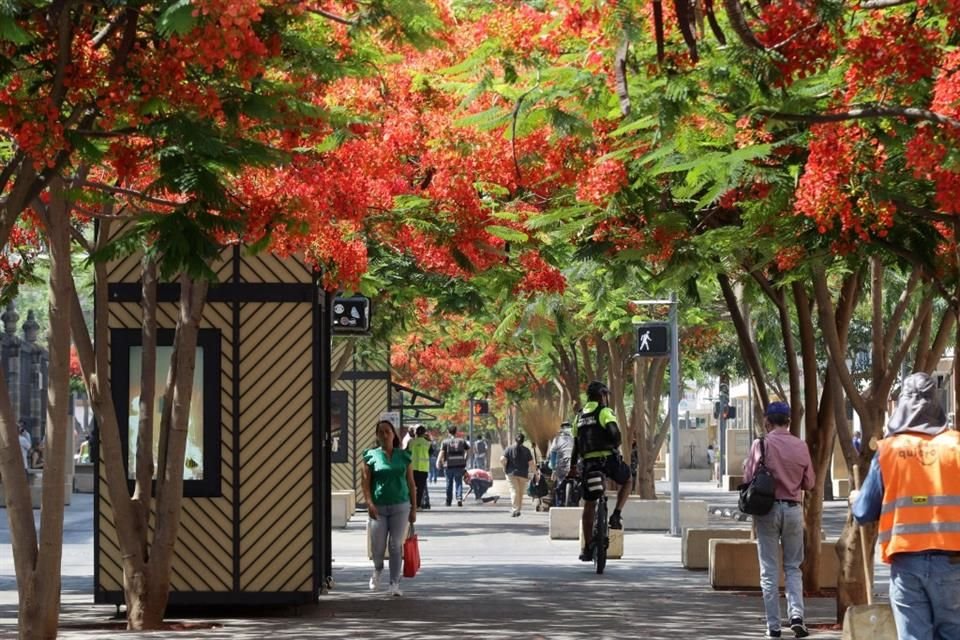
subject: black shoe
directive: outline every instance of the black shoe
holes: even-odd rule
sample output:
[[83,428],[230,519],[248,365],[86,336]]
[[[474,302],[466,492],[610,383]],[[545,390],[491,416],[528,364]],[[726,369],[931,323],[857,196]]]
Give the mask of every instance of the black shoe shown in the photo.
[[614,512],[609,519],[609,528],[612,529],[618,529],[618,530],[623,528],[622,523],[622,518],[620,513]]
[[448,507],[450,507],[452,502],[448,501],[444,504]]
[[579,555],[579,559],[584,562],[593,562],[594,558],[593,550],[592,546],[582,550],[581,554]]
[[458,507],[462,507],[463,505],[463,501],[458,499],[457,504]]
[[790,624],[791,628],[796,638],[802,638],[806,637],[810,635],[808,630],[804,624],[802,618],[798,617],[792,617]]
[[780,638],[781,636],[781,631],[779,630],[770,630],[768,629],[764,637],[767,638]]

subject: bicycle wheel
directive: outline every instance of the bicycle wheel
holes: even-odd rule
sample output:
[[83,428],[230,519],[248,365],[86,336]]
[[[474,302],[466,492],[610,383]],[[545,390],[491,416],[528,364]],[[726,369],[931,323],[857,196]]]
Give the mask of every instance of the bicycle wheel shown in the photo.
[[597,574],[602,574],[605,568],[609,543],[607,515],[607,497],[605,496],[598,500],[594,530],[593,542],[594,548],[594,565]]

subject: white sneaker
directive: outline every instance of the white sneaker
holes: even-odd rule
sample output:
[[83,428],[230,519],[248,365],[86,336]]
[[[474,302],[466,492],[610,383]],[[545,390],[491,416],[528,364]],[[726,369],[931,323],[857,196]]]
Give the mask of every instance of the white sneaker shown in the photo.
[[403,593],[398,583],[390,582],[388,589],[388,594],[392,596],[399,597],[403,595]]
[[369,590],[378,590],[380,587],[382,570],[375,570],[372,575],[369,581]]

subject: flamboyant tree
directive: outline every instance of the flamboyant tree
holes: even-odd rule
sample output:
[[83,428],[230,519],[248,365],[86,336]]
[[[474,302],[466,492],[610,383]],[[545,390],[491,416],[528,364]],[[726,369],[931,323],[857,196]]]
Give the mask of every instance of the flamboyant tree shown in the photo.
[[[849,7],[826,3],[770,2],[753,9],[736,0],[724,3],[724,16],[704,7],[711,34],[688,7],[632,2],[609,5],[563,1],[544,6],[516,2],[489,9],[480,21],[487,39],[450,75],[474,79],[465,101],[492,100],[492,106],[468,120],[475,127],[504,131],[520,145],[545,122],[566,124],[554,145],[568,149],[601,149],[602,156],[582,155],[574,201],[564,201],[559,190],[517,229],[524,234],[561,221],[577,244],[606,246],[609,260],[655,261],[679,284],[704,264],[697,251],[711,259],[732,316],[742,305],[731,284],[743,273],[771,300],[780,322],[797,425],[806,403],[806,425],[821,470],[829,458],[839,381],[848,395],[855,392],[841,365],[846,343],[835,341],[824,350],[816,341],[819,332],[846,331],[856,305],[847,294],[844,313],[834,318],[814,311],[814,304],[827,308],[827,298],[802,285],[809,266],[838,265],[879,254],[888,262],[917,271],[955,310],[956,252],[953,204],[955,174],[949,161],[957,135],[956,62],[950,39],[958,8],[949,4],[873,3]],[[888,346],[905,314],[893,306],[877,330],[885,364],[875,360],[874,390],[889,388],[886,377],[910,340]],[[760,399],[767,393],[766,377],[752,343],[750,320],[741,317],[736,328]],[[933,354],[942,343],[924,311],[908,300],[903,307],[917,320],[921,353]],[[795,363],[800,351],[804,360],[804,386]],[[589,187],[597,181],[605,186],[594,198]],[[500,64],[478,67],[478,61],[494,57]],[[817,372],[826,353],[832,366]],[[814,391],[819,383],[825,392],[819,404]]]
[[[0,123],[8,143],[2,150],[0,236],[9,256],[22,245],[16,222],[32,207],[54,264],[51,286],[51,383],[41,529],[37,540],[25,478],[21,474],[12,409],[0,380],[0,463],[7,495],[20,598],[20,637],[54,637],[57,624],[66,422],[63,394],[70,363],[66,327],[70,325],[89,395],[100,425],[101,451],[123,556],[124,584],[130,628],[156,628],[166,609],[172,551],[179,522],[186,410],[189,405],[197,329],[211,267],[225,242],[245,241],[281,252],[299,249],[324,270],[327,286],[355,286],[363,265],[359,250],[351,250],[359,208],[338,218],[333,204],[343,197],[334,187],[343,174],[336,155],[350,152],[323,146],[322,140],[350,137],[350,126],[366,118],[325,101],[337,78],[371,72],[386,49],[411,41],[422,45],[437,24],[423,3],[406,3],[399,13],[382,4],[211,2],[114,3],[103,6],[64,2],[17,4],[0,10],[5,65],[0,72]],[[105,269],[101,260],[135,251],[143,254],[145,376],[154,371],[158,279],[178,279],[182,295],[162,423],[151,425],[153,399],[145,392],[140,433],[149,442],[154,427],[163,433],[154,498],[152,446],[139,446],[134,495],[129,495],[108,371]],[[79,310],[76,287],[70,281],[69,227],[99,220],[93,243],[80,230],[74,234],[97,261],[99,313],[94,340]],[[312,227],[296,216],[304,198],[322,197],[327,206],[315,207]],[[288,174],[269,169],[284,161]]]

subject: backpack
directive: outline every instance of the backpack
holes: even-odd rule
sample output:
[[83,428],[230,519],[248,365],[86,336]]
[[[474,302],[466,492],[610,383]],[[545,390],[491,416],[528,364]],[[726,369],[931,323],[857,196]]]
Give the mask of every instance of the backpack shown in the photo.
[[752,515],[766,515],[771,511],[775,498],[775,478],[765,464],[765,457],[764,438],[759,439],[761,456],[756,470],[750,482],[739,485],[739,509],[744,513]]
[[445,443],[444,448],[446,452],[445,461],[447,467],[457,468],[466,466],[466,444],[464,440],[460,438],[452,438]]

